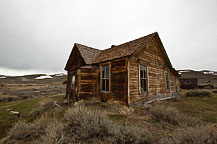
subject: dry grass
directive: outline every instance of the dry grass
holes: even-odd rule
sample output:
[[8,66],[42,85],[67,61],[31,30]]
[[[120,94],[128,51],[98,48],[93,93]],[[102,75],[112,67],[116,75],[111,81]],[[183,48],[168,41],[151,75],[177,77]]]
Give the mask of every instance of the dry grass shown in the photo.
[[40,104],[40,106],[32,110],[31,113],[34,120],[35,118],[40,116],[41,115],[45,112],[46,112],[50,109],[54,108],[55,106],[55,100],[54,100],[50,98],[46,98],[42,100],[41,100],[39,104]]
[[96,110],[78,106],[74,108],[70,108],[66,113],[64,118],[60,121],[53,118],[43,117],[33,123],[28,123],[21,121],[15,124],[8,134],[8,139],[4,142],[11,143],[55,143],[142,143],[147,144],[152,143],[153,139],[152,140],[152,135],[148,130],[144,129],[136,128],[138,127],[120,125],[115,123],[108,118],[107,115]]

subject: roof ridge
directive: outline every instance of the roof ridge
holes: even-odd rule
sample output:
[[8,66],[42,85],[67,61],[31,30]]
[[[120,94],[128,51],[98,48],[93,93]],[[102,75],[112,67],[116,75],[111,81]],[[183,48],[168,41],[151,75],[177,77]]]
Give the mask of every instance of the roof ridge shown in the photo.
[[[79,45],[83,46],[87,48],[94,49],[95,50],[102,51],[102,50],[88,46],[78,43],[74,43],[76,46]],[[81,48],[80,46],[79,48]]]
[[126,42],[118,45],[116,45],[113,47],[107,48],[103,50],[102,51],[110,49],[121,46],[127,44],[128,44],[137,40],[143,39],[143,38],[151,36],[149,35],[154,35],[158,33],[156,32],[149,34],[145,36],[143,36],[139,38]]
[[102,51],[98,49],[86,46],[81,44],[75,43],[75,45],[77,48],[79,52],[84,60],[86,64],[91,64]]
[[[99,54],[98,57],[96,57],[93,63],[97,63],[101,61],[101,62],[104,61],[111,59],[112,55],[116,55],[116,56],[112,56],[114,57],[112,59],[117,58],[119,58],[125,56],[129,56],[133,54],[133,53],[139,49],[144,46],[144,44],[148,41],[146,40],[153,39],[151,38],[157,34],[157,32],[153,32],[155,33],[152,33],[148,35],[132,40],[116,46],[113,46],[113,47],[102,50]],[[118,56],[115,54],[119,53]],[[102,59],[102,56],[104,60],[99,60]]]
[[[132,53],[134,54],[140,51],[140,50],[143,46],[147,44],[147,42],[148,42],[153,39],[153,37],[157,34],[159,33],[155,32],[151,34],[150,34],[146,36],[144,36],[148,39],[145,39],[146,42],[136,50]],[[143,37],[143,38],[144,38],[145,37]]]

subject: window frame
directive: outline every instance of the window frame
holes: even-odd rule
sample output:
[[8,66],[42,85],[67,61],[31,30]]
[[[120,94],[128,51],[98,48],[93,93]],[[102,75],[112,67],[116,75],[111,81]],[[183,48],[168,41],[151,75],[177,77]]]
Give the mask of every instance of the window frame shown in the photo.
[[166,92],[170,92],[170,86],[169,73],[168,71],[165,71],[165,86]]
[[[110,89],[110,64],[105,64],[101,66],[100,75],[100,79],[101,87],[100,88],[101,92],[108,93],[109,93]],[[103,89],[103,79],[105,82],[105,89]],[[105,68],[104,73],[103,70],[104,66]],[[107,84],[108,81],[108,87],[107,87],[106,83]],[[107,76],[106,73],[106,72],[108,72]]]
[[[147,94],[148,92],[148,67],[146,65],[140,64],[139,65],[139,92],[142,94]],[[146,83],[146,91],[143,91],[141,83],[141,82],[143,79]],[[141,79],[141,67],[145,67],[145,71],[143,71],[143,76]]]

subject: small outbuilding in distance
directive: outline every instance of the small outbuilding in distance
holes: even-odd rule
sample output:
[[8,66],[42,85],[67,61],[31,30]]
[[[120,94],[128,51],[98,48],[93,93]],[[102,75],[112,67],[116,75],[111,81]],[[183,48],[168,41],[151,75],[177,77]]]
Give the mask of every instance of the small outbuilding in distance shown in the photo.
[[67,72],[67,78],[66,97],[69,99],[75,99],[77,100],[82,98],[97,97],[101,98],[103,100],[115,100],[127,105],[142,101],[149,101],[176,96],[179,91],[179,73],[173,68],[157,32],[145,36],[137,39],[117,46],[113,45],[109,48],[104,50],[95,49],[81,44],[75,43],[67,62],[65,69]]

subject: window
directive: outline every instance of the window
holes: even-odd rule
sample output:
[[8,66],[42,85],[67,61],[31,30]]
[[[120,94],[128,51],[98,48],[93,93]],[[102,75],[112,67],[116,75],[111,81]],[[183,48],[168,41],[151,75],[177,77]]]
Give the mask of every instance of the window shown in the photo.
[[147,92],[147,67],[142,65],[140,65],[140,88],[142,93]]
[[72,90],[75,86],[75,75],[73,75],[72,78]]
[[175,91],[178,92],[178,88],[177,84],[176,77],[174,79]]
[[102,91],[109,91],[109,65],[104,65],[106,66],[102,66],[102,80],[101,78],[102,82]]
[[165,73],[166,85],[166,91],[170,91],[169,79],[169,75],[167,71]]

